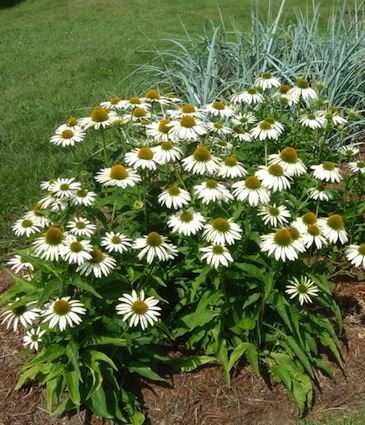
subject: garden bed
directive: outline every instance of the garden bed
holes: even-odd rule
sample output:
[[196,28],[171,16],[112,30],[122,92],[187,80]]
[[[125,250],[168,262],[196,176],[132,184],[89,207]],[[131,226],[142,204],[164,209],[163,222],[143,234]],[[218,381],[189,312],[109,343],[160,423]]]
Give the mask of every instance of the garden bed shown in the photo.
[[[234,374],[231,389],[226,386],[219,366],[204,367],[195,373],[171,375],[166,384],[158,385],[143,381],[141,387],[141,395],[144,401],[146,415],[151,425],[183,425],[187,424],[208,425],[224,424],[228,425],[257,424],[274,425],[294,423],[298,421],[295,404],[283,386],[256,377],[248,366]],[[365,282],[338,282],[335,291],[335,297],[341,308],[344,319],[344,333],[341,339],[342,351],[345,363],[344,373],[333,364],[336,381],[318,374],[319,387],[315,388],[314,408],[308,413],[308,417],[318,417],[325,413],[342,412],[358,406],[365,395],[365,365],[363,361],[365,354]],[[0,379],[2,383],[0,390],[0,425],[31,425],[35,424],[64,425],[90,424],[101,425],[102,421],[95,417],[88,420],[84,413],[58,419],[50,417],[46,409],[46,399],[44,390],[30,385],[19,391],[15,391],[19,361],[15,358],[22,349],[21,335],[8,330],[2,325],[0,329]],[[0,277],[1,293],[12,286],[12,282],[3,271]]]

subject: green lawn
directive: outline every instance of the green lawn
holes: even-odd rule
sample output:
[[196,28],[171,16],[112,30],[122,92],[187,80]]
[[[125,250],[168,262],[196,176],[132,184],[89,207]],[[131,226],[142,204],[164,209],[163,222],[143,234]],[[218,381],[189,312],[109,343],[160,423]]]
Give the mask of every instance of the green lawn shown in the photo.
[[[229,23],[232,18],[241,23],[243,28],[250,18],[250,11],[255,1],[219,0],[153,0],[105,0],[101,2],[93,0],[26,0],[13,7],[0,10],[0,107],[2,112],[0,122],[0,247],[7,251],[14,238],[9,228],[13,220],[32,206],[39,196],[38,187],[40,180],[65,173],[67,169],[67,161],[63,152],[49,144],[49,139],[55,127],[71,114],[83,115],[85,110],[112,94],[122,95],[133,94],[140,80],[138,74],[126,81],[126,77],[141,64],[149,61],[152,57],[146,51],[151,45],[148,40],[156,40],[161,37],[182,35],[182,20],[190,33],[200,33],[208,19],[219,22],[218,7],[225,21]],[[299,7],[306,9],[303,0],[287,0],[287,10],[289,14]],[[322,1],[321,11],[324,22],[333,1]],[[261,9],[266,13],[268,2],[260,1]],[[281,0],[272,0],[274,11],[279,6]]]

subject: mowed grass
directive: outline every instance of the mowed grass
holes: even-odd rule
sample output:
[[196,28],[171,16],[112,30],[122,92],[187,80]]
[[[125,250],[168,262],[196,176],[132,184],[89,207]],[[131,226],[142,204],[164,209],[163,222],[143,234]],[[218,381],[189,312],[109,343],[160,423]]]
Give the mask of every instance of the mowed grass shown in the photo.
[[[125,78],[140,65],[150,61],[152,56],[147,51],[151,46],[150,40],[155,41],[162,37],[175,37],[183,34],[182,21],[190,34],[201,33],[207,20],[220,21],[218,10],[228,24],[233,18],[245,28],[250,19],[251,8],[255,1],[220,0],[216,1],[208,0],[106,0],[102,1],[90,0],[26,0],[11,8],[0,9],[0,155],[0,247],[7,252],[16,243],[10,228],[11,223],[34,204],[40,195],[39,186],[40,181],[56,176],[66,176],[69,169],[70,157],[61,149],[50,145],[49,140],[55,128],[70,115],[83,116],[93,106],[111,95],[127,96],[136,93],[141,77],[137,72],[132,78]],[[287,0],[286,10],[291,15],[298,7],[305,11],[306,5],[302,0]],[[331,7],[332,1],[322,1],[321,12],[324,23]],[[260,6],[265,14],[269,1],[260,1]],[[281,0],[272,0],[273,10],[278,8]]]

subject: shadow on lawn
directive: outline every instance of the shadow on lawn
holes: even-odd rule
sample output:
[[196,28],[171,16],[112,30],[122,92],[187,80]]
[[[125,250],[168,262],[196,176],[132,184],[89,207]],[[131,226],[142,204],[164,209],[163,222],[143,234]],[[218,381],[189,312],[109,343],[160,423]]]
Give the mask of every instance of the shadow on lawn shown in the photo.
[[0,0],[0,10],[3,9],[13,7],[22,2],[24,0]]

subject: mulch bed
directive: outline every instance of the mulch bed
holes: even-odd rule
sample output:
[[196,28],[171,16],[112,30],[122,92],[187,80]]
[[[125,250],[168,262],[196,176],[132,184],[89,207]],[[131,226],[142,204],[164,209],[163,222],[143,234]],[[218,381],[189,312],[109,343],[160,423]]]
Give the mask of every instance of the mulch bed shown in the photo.
[[[141,396],[148,420],[146,424],[155,425],[284,425],[298,422],[295,405],[283,386],[256,377],[248,366],[236,372],[230,388],[226,386],[220,368],[216,366],[210,366],[188,374],[175,374],[169,377],[168,382],[161,385],[142,382],[141,389]],[[344,372],[334,365],[335,381],[318,373],[319,386],[315,389],[314,406],[307,416],[311,418],[319,417],[324,413],[336,413],[353,408],[358,408],[365,396],[365,281],[359,282],[340,282],[336,284],[335,296],[342,309],[345,326],[344,334],[342,338],[342,351],[345,362]],[[0,325],[0,407],[0,425],[77,425],[84,424],[101,425],[106,423],[99,418],[86,416],[85,412],[68,417],[58,418],[51,418],[46,410],[46,400],[44,390],[35,386],[30,386],[18,391],[14,390],[17,379],[17,372],[20,364],[16,357],[22,349],[21,335],[6,330],[5,326]],[[5,272],[0,272],[0,294],[13,284]]]

